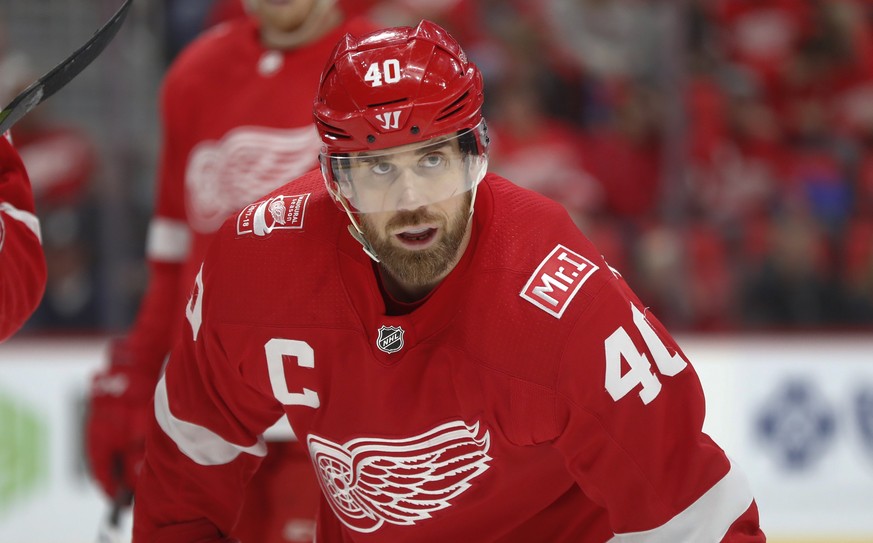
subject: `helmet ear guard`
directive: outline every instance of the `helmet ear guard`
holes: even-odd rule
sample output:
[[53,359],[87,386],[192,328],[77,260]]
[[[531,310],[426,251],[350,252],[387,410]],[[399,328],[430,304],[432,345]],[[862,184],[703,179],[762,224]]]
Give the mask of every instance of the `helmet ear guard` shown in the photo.
[[462,152],[472,154],[487,155],[487,151],[490,143],[490,138],[488,135],[487,124],[483,118],[480,123],[474,128],[459,135],[459,145]]
[[343,166],[344,162],[340,159],[347,157],[331,156],[321,152],[319,158],[322,174],[327,184],[328,189],[335,200],[341,197],[348,200],[354,199],[354,189],[348,169]]

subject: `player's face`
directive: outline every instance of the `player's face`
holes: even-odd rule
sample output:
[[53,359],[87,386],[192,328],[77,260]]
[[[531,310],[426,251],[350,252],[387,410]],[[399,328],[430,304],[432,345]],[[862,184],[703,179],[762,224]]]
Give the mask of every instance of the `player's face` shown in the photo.
[[281,32],[289,32],[299,29],[317,4],[323,0],[247,0],[251,8],[263,25],[269,29]]
[[460,259],[469,239],[469,221],[472,192],[468,191],[432,205],[389,212],[367,213],[358,216],[363,234],[373,247],[385,270],[403,287],[412,292],[432,287],[446,276]]
[[409,298],[422,294],[434,286],[452,270],[462,255],[469,239],[469,222],[474,189],[483,178],[487,167],[487,155],[461,151],[461,142],[473,135],[469,132],[430,138],[426,141],[380,150],[321,156],[323,173],[329,190],[356,222],[385,269]]
[[336,197],[348,203],[350,212],[364,214],[412,210],[437,204],[469,191],[483,178],[487,162],[485,156],[461,152],[459,143],[461,136],[453,135],[435,138],[422,142],[382,150],[353,153],[349,155],[326,157],[322,155],[323,172],[330,188]]

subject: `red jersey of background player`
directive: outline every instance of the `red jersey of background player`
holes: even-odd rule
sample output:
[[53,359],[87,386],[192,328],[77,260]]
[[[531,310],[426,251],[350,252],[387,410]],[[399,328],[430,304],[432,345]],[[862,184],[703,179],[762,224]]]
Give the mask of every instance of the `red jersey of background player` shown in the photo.
[[[491,174],[478,188],[470,245],[456,268],[416,310],[399,316],[388,313],[371,261],[347,232],[348,221],[329,198],[315,171],[248,207],[225,225],[205,261],[187,310],[188,324],[157,389],[155,413],[135,511],[135,541],[166,534],[164,541],[186,541],[231,529],[242,486],[265,450],[258,436],[279,417],[287,414],[297,435],[306,440],[326,501],[320,512],[318,541],[564,541],[601,543],[616,535],[646,534],[660,541],[765,541],[757,527],[757,510],[747,483],[717,445],[701,431],[705,404],[696,372],[670,337],[557,204]],[[185,519],[186,539],[162,524]],[[527,219],[538,215],[537,229]]]
[[46,282],[46,263],[40,240],[40,224],[34,213],[34,202],[30,184],[23,163],[7,137],[0,135],[0,341],[6,339],[18,330],[37,307],[44,291]]
[[136,322],[127,339],[129,351],[141,354],[156,375],[176,335],[178,321],[166,315],[179,315],[196,270],[215,231],[230,214],[316,165],[320,141],[312,123],[311,105],[325,60],[339,37],[345,33],[369,31],[373,27],[363,19],[347,20],[312,44],[290,50],[271,50],[262,46],[255,18],[233,19],[206,32],[181,53],[167,73],[161,91],[163,138],[155,215],[150,225],[147,253],[151,273],[149,286]]
[[[220,24],[190,44],[177,58],[166,74],[161,91],[162,144],[157,201],[146,250],[150,268],[149,285],[136,321],[126,338],[111,342],[110,366],[93,377],[86,440],[91,470],[107,496],[122,504],[135,489],[145,436],[144,425],[151,412],[149,401],[164,361],[184,319],[184,303],[207,246],[220,224],[233,212],[316,165],[320,141],[312,123],[311,106],[323,65],[340,35],[372,29],[364,19],[347,20],[332,0],[280,2],[248,1],[251,16]],[[271,445],[271,453],[253,484],[234,536],[249,542],[311,541],[318,490],[303,447],[293,441],[286,423]]]

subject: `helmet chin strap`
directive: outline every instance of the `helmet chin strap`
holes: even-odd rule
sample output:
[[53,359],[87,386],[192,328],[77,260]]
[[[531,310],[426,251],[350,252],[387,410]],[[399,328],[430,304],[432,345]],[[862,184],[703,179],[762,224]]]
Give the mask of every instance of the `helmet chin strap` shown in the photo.
[[474,207],[477,194],[478,187],[478,183],[471,188],[471,196],[470,207],[468,217],[468,222],[471,220],[474,212]]
[[485,155],[484,162],[484,166],[483,164],[481,174],[474,184],[471,189],[472,194],[471,195],[470,209],[469,210],[468,221],[472,218],[474,211],[474,207],[478,189],[479,184],[481,183],[486,173],[488,164],[487,155]]
[[376,255],[375,251],[370,242],[366,239],[358,222],[355,218],[348,205],[346,200],[343,196],[337,195],[336,200],[340,203],[347,215],[351,223],[348,227],[348,230],[351,236],[361,244],[364,251],[374,262],[379,263],[380,259]]

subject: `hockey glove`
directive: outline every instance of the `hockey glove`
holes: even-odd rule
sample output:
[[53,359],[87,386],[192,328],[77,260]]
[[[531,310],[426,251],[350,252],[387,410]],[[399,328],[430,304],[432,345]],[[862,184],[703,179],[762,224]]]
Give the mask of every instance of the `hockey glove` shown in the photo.
[[157,378],[153,371],[147,371],[134,361],[123,340],[114,340],[110,347],[110,366],[94,375],[91,382],[89,410],[86,421],[85,435],[87,456],[93,476],[110,499],[116,499],[133,491],[143,460],[146,425],[152,412],[152,400]]

